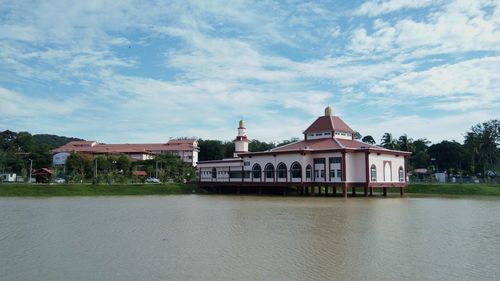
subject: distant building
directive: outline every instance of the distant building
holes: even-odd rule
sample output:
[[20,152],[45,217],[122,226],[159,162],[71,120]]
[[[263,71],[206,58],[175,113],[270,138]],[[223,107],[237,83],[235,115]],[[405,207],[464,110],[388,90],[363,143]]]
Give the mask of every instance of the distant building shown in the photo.
[[2,173],[1,175],[0,173],[0,178],[1,182],[16,182],[17,176],[17,174],[15,173]]
[[239,189],[241,187],[269,188],[276,187],[292,187],[304,195],[317,186],[319,191],[324,190],[328,193],[328,188],[332,186],[332,192],[336,192],[337,188],[341,188],[344,195],[350,187],[355,194],[355,188],[364,188],[364,195],[372,194],[374,188],[382,188],[385,195],[387,187],[399,187],[403,194],[403,187],[407,185],[407,157],[412,153],[395,150],[390,150],[358,141],[354,139],[355,132],[339,116],[333,116],[331,108],[327,107],[324,115],[317,118],[303,133],[303,140],[262,152],[249,152],[245,124],[241,120],[238,129],[238,134],[234,142],[236,151],[233,158],[214,161],[202,161],[198,162],[199,177],[198,186],[213,190],[222,187]]
[[199,149],[197,140],[193,139],[178,139],[174,140],[170,140],[166,143],[140,144],[109,144],[99,143],[95,141],[72,141],[67,144],[53,150],[53,163],[55,166],[65,164],[66,160],[70,153],[75,152],[92,155],[92,156],[105,155],[126,155],[132,160],[144,160],[153,159],[155,154],[166,153],[170,153],[178,157],[185,162],[195,166],[198,160],[198,155]]

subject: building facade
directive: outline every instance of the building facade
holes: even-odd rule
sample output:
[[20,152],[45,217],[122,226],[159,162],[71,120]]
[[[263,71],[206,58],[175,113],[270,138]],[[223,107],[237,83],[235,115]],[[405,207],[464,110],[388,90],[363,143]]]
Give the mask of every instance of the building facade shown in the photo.
[[198,161],[198,155],[199,149],[197,140],[193,139],[176,139],[174,140],[170,140],[166,143],[142,144],[108,144],[98,143],[95,141],[72,141],[67,144],[53,150],[53,162],[54,166],[60,165],[64,165],[68,156],[73,152],[88,154],[93,156],[104,155],[127,155],[132,161],[153,159],[155,154],[166,153],[170,153],[177,156],[185,162],[195,166]]
[[241,121],[238,130],[238,137],[234,140],[236,149],[235,157],[216,161],[206,161],[198,162],[199,177],[198,186],[213,190],[221,186],[232,187],[238,190],[242,187],[258,187],[260,192],[261,188],[272,187],[283,187],[284,191],[291,188],[301,194],[307,194],[314,191],[336,193],[338,187],[345,197],[349,188],[355,194],[357,188],[362,188],[365,195],[372,194],[374,189],[382,189],[385,196],[387,188],[400,188],[401,196],[407,183],[407,158],[411,153],[387,149],[361,142],[354,139],[355,133],[340,117],[332,115],[331,107],[326,107],[324,116],[319,117],[303,132],[304,136],[302,140],[264,152],[248,152],[248,145],[244,146],[244,142],[248,142],[244,125]]

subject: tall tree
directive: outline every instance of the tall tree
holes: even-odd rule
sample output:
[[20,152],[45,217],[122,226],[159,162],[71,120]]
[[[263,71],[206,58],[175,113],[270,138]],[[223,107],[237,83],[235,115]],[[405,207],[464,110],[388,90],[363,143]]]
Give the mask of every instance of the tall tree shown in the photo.
[[380,145],[385,148],[390,149],[397,149],[397,141],[394,139],[393,138],[391,133],[387,133],[387,131],[382,137]]
[[459,172],[462,168],[461,166],[464,155],[464,151],[462,146],[460,143],[453,141],[443,141],[439,143],[431,145],[428,149],[429,154],[431,159],[435,159],[436,170],[442,171],[446,170],[451,173]]
[[372,136],[370,135],[366,135],[368,136],[364,136],[362,139],[362,142],[374,145],[376,144],[376,142]]

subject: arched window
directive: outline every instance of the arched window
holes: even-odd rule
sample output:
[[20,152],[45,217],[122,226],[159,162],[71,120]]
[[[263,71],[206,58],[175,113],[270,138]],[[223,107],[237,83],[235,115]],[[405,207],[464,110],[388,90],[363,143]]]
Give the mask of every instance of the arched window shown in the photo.
[[400,166],[399,169],[399,180],[400,182],[404,182],[404,171],[402,166]]
[[291,177],[294,178],[301,178],[302,176],[302,170],[301,166],[298,162],[294,162],[291,166]]
[[371,168],[371,182],[376,182],[377,180],[377,170],[375,165],[372,165]]
[[255,179],[260,179],[261,177],[261,166],[259,164],[255,164],[252,168],[252,177]]
[[273,164],[269,163],[267,164],[266,164],[265,168],[265,172],[266,178],[272,178],[270,179],[274,178],[274,168]]
[[212,178],[217,178],[217,172],[216,168],[212,168]]
[[307,165],[306,170],[306,179],[310,179],[311,177],[312,172],[312,168],[311,165]]
[[281,164],[278,164],[277,168],[278,178],[286,178],[287,168],[285,164],[283,163],[279,163]]

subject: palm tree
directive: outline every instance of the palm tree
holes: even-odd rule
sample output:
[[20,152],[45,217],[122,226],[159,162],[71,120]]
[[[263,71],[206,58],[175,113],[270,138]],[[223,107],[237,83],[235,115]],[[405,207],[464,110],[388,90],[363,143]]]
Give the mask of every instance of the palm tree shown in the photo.
[[385,148],[390,149],[396,149],[397,144],[395,139],[392,138],[392,134],[390,133],[385,133],[382,138],[381,141],[380,145]]

